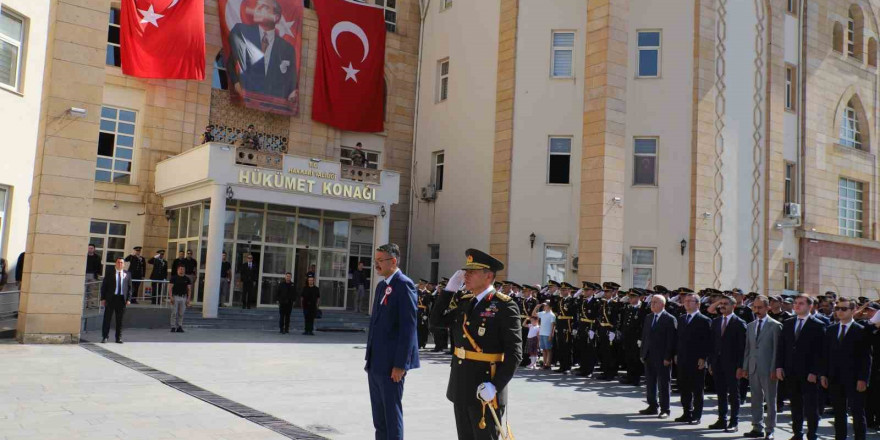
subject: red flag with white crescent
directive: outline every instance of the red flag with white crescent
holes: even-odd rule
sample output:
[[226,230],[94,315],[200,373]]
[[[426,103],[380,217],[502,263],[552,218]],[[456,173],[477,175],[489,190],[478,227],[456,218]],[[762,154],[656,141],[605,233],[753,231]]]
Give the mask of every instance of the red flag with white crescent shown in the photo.
[[181,79],[204,80],[206,63],[205,50],[204,0],[122,0],[122,8],[120,26],[121,67],[124,74],[144,78]]
[[384,130],[384,68],[386,32],[383,9],[374,6],[342,0],[315,0],[315,7],[318,17],[318,45],[312,111],[312,119],[343,130],[363,132],[379,132]]

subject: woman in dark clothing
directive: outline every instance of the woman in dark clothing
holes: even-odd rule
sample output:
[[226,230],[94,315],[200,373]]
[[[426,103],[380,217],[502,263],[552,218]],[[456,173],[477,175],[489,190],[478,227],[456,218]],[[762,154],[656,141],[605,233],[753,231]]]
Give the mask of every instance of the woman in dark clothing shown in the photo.
[[303,310],[305,322],[305,328],[304,335],[314,335],[314,321],[317,314],[320,295],[319,289],[315,284],[314,273],[309,273],[307,280],[307,284],[303,289],[301,296],[301,305]]

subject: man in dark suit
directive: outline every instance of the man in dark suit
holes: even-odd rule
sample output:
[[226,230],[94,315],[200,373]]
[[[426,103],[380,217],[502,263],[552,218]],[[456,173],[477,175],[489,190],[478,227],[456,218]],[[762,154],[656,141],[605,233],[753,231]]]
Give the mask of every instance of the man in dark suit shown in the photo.
[[[504,269],[503,263],[487,253],[474,249],[467,249],[465,266],[452,276],[435,305],[431,315],[431,322],[433,326],[449,325],[455,347],[446,396],[453,404],[458,438],[462,440],[487,439],[497,440],[502,429],[509,434],[504,437],[509,439],[510,427],[498,427],[489,412],[494,411],[499,421],[503,419],[508,397],[507,388],[522,358],[521,327],[518,306],[512,298],[496,291],[493,285],[497,272]],[[462,296],[453,303],[453,297],[462,291]]]
[[237,92],[254,92],[289,100],[296,99],[297,92],[296,49],[282,37],[276,34],[276,24],[283,18],[281,6],[274,0],[257,0],[254,7],[253,18],[255,24],[249,25],[242,23],[235,24],[229,34],[230,56],[229,65],[227,70],[230,81]]
[[102,343],[106,343],[109,335],[110,323],[114,313],[116,317],[115,338],[117,343],[122,344],[122,322],[126,305],[130,304],[132,289],[132,279],[131,274],[124,270],[125,261],[122,257],[115,260],[115,271],[107,274],[102,281],[101,290],[101,305],[105,308],[102,329]]
[[395,439],[403,439],[403,420],[402,399],[405,377],[408,370],[420,367],[418,351],[417,332],[417,293],[415,284],[398,269],[400,251],[396,244],[391,243],[380,246],[376,251],[374,260],[377,273],[385,279],[377,284],[367,340],[365,372],[367,372],[376,440]]
[[716,393],[718,397],[718,409],[719,417],[717,421],[708,427],[711,429],[723,429],[727,432],[738,432],[738,418],[740,406],[738,371],[742,369],[746,339],[746,323],[734,314],[735,300],[729,296],[725,296],[715,304],[715,309],[722,315],[714,319],[712,326],[712,353],[710,357],[710,372],[713,376]]
[[825,325],[810,314],[814,300],[811,296],[802,293],[794,301],[795,317],[784,322],[777,350],[776,367],[776,375],[786,389],[790,398],[793,440],[802,440],[804,436],[803,431],[803,421],[807,419],[807,440],[816,440],[818,423],[820,417],[817,398],[818,379],[821,374]]
[[845,440],[847,436],[847,409],[852,416],[856,440],[865,440],[866,433],[865,399],[871,368],[871,354],[864,326],[854,321],[855,299],[841,298],[835,303],[834,312],[838,322],[828,328],[825,338],[821,386],[829,390],[834,411],[835,440]]
[[679,288],[679,296],[685,309],[685,314],[678,318],[676,361],[678,376],[678,386],[681,396],[683,415],[674,421],[697,425],[701,422],[704,403],[704,387],[707,368],[707,361],[711,352],[711,319],[700,313],[700,298],[689,289]]
[[281,334],[288,334],[290,325],[290,317],[293,305],[296,295],[296,291],[294,283],[292,281],[292,274],[287,272],[283,281],[276,286],[276,300],[279,305],[279,311],[280,315],[279,326]]
[[247,309],[251,308],[251,302],[256,300],[256,288],[259,275],[259,269],[256,263],[254,263],[252,254],[248,253],[245,257],[245,262],[241,264],[240,274],[242,286],[242,308]]
[[651,299],[650,306],[652,312],[645,317],[642,332],[640,357],[645,366],[648,407],[639,413],[645,415],[653,415],[658,413],[658,406],[657,393],[659,384],[659,418],[663,419],[668,418],[670,409],[671,377],[671,368],[674,358],[676,334],[676,319],[665,310],[667,299],[662,295],[654,295]]

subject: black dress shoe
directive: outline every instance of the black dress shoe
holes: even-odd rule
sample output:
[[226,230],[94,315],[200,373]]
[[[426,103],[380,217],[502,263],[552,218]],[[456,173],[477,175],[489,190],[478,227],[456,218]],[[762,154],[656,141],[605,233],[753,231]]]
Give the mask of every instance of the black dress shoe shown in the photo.
[[106,343],[108,339],[109,338],[104,337],[103,339],[102,337],[101,343]]
[[659,411],[656,407],[649,407],[647,408],[639,411],[639,414],[644,415],[657,415]]
[[184,333],[184,331],[182,327],[178,327],[177,330],[178,333]]
[[658,416],[659,419],[667,419],[669,416],[669,412],[667,411],[663,411],[665,412],[661,412]]
[[685,414],[681,416],[674,419],[675,422],[684,423],[689,423],[692,419],[693,418],[689,415]]
[[175,333],[173,332],[177,332],[177,328],[173,327],[172,327],[170,331],[170,332]]
[[748,438],[760,438],[764,437],[764,435],[763,431],[757,430],[753,430],[744,434],[743,437]]
[[117,339],[115,342],[118,344],[123,344],[123,341],[121,339]]
[[687,422],[690,425],[697,425],[701,424],[701,419],[699,418],[693,418]]
[[726,427],[725,432],[731,433],[739,431],[738,430],[738,425],[736,422],[732,422]]
[[796,433],[788,440],[803,440],[804,437],[802,433]]
[[726,429],[728,425],[726,421],[720,419],[708,426],[708,429]]

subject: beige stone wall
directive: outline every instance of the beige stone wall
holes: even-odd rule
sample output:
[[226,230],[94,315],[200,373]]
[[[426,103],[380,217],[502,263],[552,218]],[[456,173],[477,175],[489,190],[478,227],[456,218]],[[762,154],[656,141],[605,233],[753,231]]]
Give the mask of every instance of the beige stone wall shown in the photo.
[[761,276],[765,292],[774,295],[781,294],[784,287],[784,264],[785,252],[783,240],[783,231],[774,227],[778,223],[788,223],[784,216],[785,162],[783,152],[784,136],[796,136],[796,133],[785,132],[784,118],[786,114],[785,103],[785,40],[784,23],[787,5],[785,0],[775,0],[768,3],[767,18],[768,18],[767,57],[768,63],[766,72],[767,86],[767,105],[765,159],[766,169],[764,183],[763,208],[764,218],[762,223],[765,233],[762,253],[764,270]]

